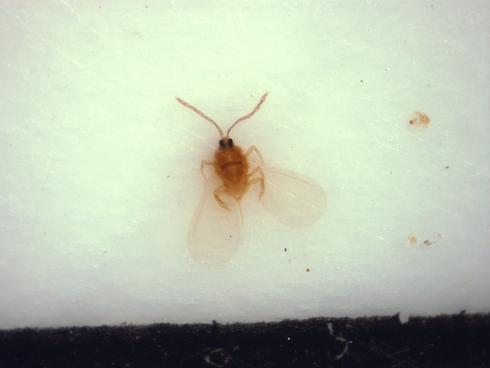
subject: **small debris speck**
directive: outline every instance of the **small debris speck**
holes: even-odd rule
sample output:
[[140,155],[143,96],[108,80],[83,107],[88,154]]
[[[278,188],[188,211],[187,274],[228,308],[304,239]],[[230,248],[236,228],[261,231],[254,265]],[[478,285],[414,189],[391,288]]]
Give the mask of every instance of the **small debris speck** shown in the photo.
[[424,113],[418,111],[417,110],[409,121],[409,124],[413,126],[425,127],[429,124],[430,120],[430,118]]

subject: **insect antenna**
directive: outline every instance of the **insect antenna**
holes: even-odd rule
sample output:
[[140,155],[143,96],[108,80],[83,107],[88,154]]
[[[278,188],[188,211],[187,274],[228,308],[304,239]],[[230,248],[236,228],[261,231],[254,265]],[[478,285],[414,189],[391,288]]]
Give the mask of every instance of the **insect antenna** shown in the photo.
[[255,107],[251,112],[235,121],[230,127],[227,131],[226,137],[229,137],[229,134],[234,127],[240,122],[249,118],[257,112],[264,101],[266,100],[268,93],[265,93],[261,98],[257,105]]
[[215,121],[210,118],[201,111],[195,107],[183,100],[177,97],[176,99],[179,103],[185,107],[190,109],[206,120],[213,124],[217,129],[221,137],[224,138],[224,134],[223,131]]

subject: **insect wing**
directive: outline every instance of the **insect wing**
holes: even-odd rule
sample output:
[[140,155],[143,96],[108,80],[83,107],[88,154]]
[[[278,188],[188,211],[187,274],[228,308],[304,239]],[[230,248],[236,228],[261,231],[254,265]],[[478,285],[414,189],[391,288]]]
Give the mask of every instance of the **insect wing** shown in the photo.
[[325,211],[326,205],[326,195],[322,187],[311,179],[297,174],[293,172],[266,166],[263,168],[265,179],[265,192],[262,201],[264,206],[270,214],[280,222],[288,226],[296,228],[306,226],[313,223],[319,219]]
[[200,202],[196,210],[192,221],[188,239],[188,247],[191,257],[197,262],[209,264],[217,264],[226,262],[233,256],[238,248],[240,239],[241,221],[239,209],[236,203],[231,197],[223,196],[223,200],[230,205],[231,210],[225,209],[218,204],[214,196],[214,190],[220,186],[220,182],[212,175],[206,182],[206,184]]

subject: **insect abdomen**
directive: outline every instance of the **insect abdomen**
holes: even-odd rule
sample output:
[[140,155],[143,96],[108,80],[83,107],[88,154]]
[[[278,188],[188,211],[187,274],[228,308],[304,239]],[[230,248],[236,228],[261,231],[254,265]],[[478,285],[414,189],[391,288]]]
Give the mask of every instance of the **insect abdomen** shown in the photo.
[[237,146],[230,149],[218,150],[216,153],[215,159],[217,172],[220,177],[226,186],[233,186],[246,180],[248,172],[248,164],[240,149]]

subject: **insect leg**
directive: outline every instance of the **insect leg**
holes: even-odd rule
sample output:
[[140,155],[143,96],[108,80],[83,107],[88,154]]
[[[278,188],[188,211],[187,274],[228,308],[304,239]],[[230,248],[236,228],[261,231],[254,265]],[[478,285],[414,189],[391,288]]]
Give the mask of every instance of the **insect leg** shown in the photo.
[[247,183],[247,189],[251,186],[257,183],[259,183],[261,187],[260,193],[259,195],[259,199],[262,199],[263,196],[265,191],[265,176],[261,167],[257,167],[251,171],[248,176],[249,178],[257,173],[261,176],[257,177],[256,177],[251,180]]
[[259,166],[255,168],[248,174],[248,177],[250,177],[256,174],[256,173],[260,173],[259,174],[261,178],[265,178],[265,176],[261,167]]
[[247,150],[245,154],[247,157],[254,152],[257,154],[260,159],[261,164],[262,163],[264,162],[262,156],[260,152],[255,145],[251,145]]
[[201,173],[204,179],[206,180],[209,178],[205,176],[204,171],[204,167],[205,165],[209,165],[214,166],[214,165],[213,161],[209,161],[203,160],[201,162]]
[[242,226],[244,224],[244,220],[243,213],[241,205],[241,201],[238,200],[237,202],[238,204],[240,215],[241,222]]
[[231,211],[231,208],[227,205],[225,201],[222,200],[220,194],[226,193],[227,189],[223,186],[222,186],[215,190],[213,194],[214,194],[215,199],[220,206],[229,211]]

